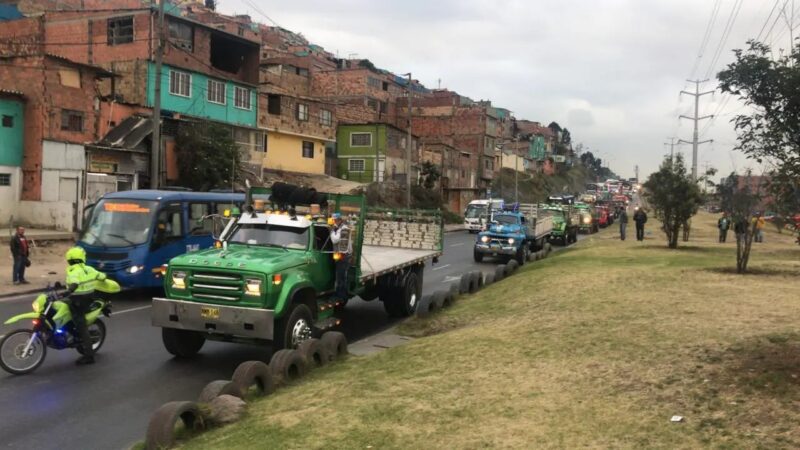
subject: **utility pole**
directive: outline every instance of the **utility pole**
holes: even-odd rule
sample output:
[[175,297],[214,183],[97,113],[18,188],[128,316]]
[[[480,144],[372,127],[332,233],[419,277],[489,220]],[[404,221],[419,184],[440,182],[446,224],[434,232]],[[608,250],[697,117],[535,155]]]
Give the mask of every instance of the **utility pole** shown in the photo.
[[692,166],[692,180],[697,182],[698,147],[700,144],[712,142],[714,140],[699,141],[698,122],[702,120],[713,118],[714,116],[710,115],[699,117],[699,101],[702,96],[714,93],[714,90],[701,93],[699,89],[700,84],[709,81],[707,80],[686,80],[691,83],[695,83],[696,88],[694,93],[685,91],[681,91],[681,94],[689,95],[694,97],[695,104],[693,117],[681,115],[680,118],[688,119],[694,121],[693,141],[689,142],[683,140],[679,140],[679,143],[690,143],[693,145]]
[[154,91],[154,101],[152,119],[151,154],[151,164],[150,189],[158,189],[160,185],[161,171],[161,129],[160,125],[161,117],[161,82],[164,45],[164,12],[166,0],[160,0],[158,14],[158,44],[156,50],[156,61]]
[[518,177],[519,171],[518,169],[519,155],[517,152],[516,148],[513,148],[513,153],[515,156],[515,202],[518,202]]
[[670,157],[671,159],[674,158],[674,148],[676,144],[675,140],[677,139],[675,137],[667,138],[668,139],[670,139],[670,142],[666,143],[663,144],[666,146],[670,146]]
[[639,180],[639,167],[637,164],[635,167],[635,176],[638,184]]
[[406,165],[406,179],[407,185],[406,200],[407,208],[411,210],[411,164],[412,142],[411,124],[412,122],[412,91],[411,87],[412,79],[412,75],[409,71],[408,75],[407,98],[408,113],[407,116],[407,132]]

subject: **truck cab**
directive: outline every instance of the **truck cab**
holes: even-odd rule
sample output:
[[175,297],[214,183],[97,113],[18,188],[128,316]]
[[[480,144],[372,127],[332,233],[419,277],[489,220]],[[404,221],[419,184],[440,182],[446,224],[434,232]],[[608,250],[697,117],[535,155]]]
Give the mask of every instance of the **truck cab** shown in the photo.
[[471,201],[464,212],[464,227],[466,231],[473,233],[482,231],[490,220],[491,211],[504,209],[504,201],[501,199],[482,199]]
[[475,262],[481,262],[485,256],[493,256],[500,257],[506,260],[516,259],[521,266],[526,262],[530,252],[539,250],[548,238],[553,228],[552,221],[549,216],[540,215],[538,205],[514,204],[503,210],[492,213],[492,221],[487,225],[487,229],[479,233],[474,248],[474,258]]

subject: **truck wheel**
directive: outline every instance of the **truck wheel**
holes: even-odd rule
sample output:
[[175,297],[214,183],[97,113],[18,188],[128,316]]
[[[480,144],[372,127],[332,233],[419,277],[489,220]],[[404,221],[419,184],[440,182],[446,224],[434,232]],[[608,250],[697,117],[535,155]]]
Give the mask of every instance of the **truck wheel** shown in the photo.
[[278,350],[288,348],[296,348],[302,342],[311,338],[313,333],[313,316],[308,306],[301,303],[295,303],[292,308],[289,314],[285,316],[276,323],[276,327],[273,339],[273,350]]
[[494,279],[495,283],[504,279],[506,274],[506,265],[502,264],[501,264],[496,267]]
[[295,382],[304,376],[307,371],[306,361],[297,350],[289,349],[283,349],[274,353],[269,365],[274,379],[278,384],[285,384]]
[[347,340],[344,333],[330,331],[323,334],[320,340],[323,346],[327,347],[328,354],[331,361],[345,356],[349,353]]
[[407,317],[414,314],[418,302],[422,296],[422,283],[419,275],[416,271],[412,271],[405,276],[404,285],[399,288],[397,292],[384,300],[384,310],[392,317]]
[[478,263],[482,262],[483,258],[484,255],[476,250],[474,250],[473,254],[474,258],[474,261]]
[[328,353],[328,349],[322,344],[320,340],[312,338],[302,342],[298,347],[297,350],[306,361],[308,368],[322,367],[328,363],[331,359]]
[[162,340],[166,350],[171,354],[179,358],[188,358],[196,355],[205,343],[205,338],[200,332],[168,328],[162,328]]
[[254,387],[257,396],[265,396],[271,394],[274,390],[274,384],[272,374],[268,365],[260,361],[245,361],[236,368],[232,376],[231,380],[238,385],[243,396],[248,396]]
[[239,398],[243,397],[242,391],[240,385],[230,380],[217,380],[208,383],[203,389],[200,394],[197,401],[199,403],[208,403],[217,397],[223,395],[231,395]]

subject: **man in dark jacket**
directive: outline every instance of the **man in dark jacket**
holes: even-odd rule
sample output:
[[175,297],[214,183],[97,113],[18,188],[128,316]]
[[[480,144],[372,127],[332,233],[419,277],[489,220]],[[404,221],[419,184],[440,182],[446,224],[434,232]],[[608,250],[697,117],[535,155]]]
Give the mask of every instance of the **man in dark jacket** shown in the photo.
[[26,266],[29,264],[29,243],[24,234],[25,232],[25,228],[21,226],[17,228],[16,234],[12,238],[10,242],[10,247],[13,258],[13,274],[12,276],[14,285],[23,284],[28,284],[28,282],[24,276]]
[[731,220],[728,216],[727,213],[723,212],[722,217],[718,220],[719,238],[719,243],[725,243],[727,237],[728,231],[731,226]]
[[628,220],[628,216],[625,208],[619,210],[618,218],[620,223],[620,239],[624,241],[626,237],[626,231]]
[[637,206],[633,219],[636,224],[636,235],[638,241],[644,241],[644,227],[647,220],[647,216],[643,209]]

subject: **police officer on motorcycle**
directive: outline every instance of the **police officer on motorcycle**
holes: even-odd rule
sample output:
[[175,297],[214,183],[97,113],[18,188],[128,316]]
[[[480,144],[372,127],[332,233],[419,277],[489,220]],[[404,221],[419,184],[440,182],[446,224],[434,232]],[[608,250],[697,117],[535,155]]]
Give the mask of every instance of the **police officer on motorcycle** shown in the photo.
[[68,264],[66,276],[66,283],[68,290],[70,311],[79,337],[82,357],[75,362],[79,365],[94,364],[94,351],[85,316],[90,310],[92,304],[97,281],[102,281],[106,279],[106,275],[86,265],[86,254],[84,248],[74,247],[68,250],[65,256]]

